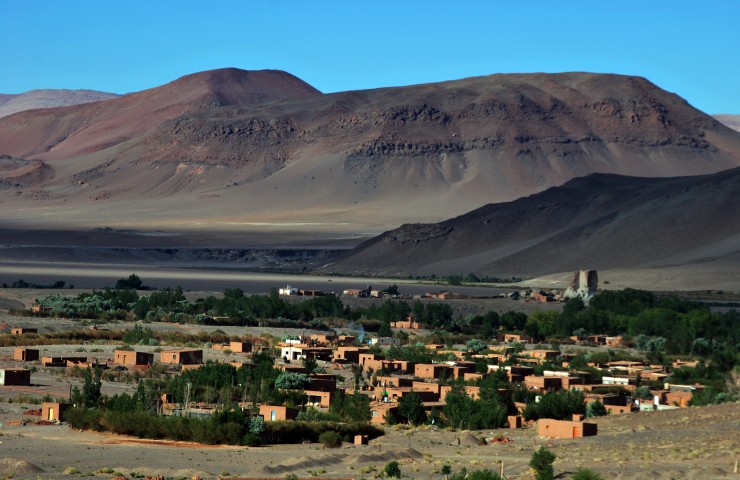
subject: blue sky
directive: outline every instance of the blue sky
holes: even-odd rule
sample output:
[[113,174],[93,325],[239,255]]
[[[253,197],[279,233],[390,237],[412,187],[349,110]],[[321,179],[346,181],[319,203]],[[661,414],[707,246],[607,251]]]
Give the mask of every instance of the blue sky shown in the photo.
[[275,68],[288,71],[325,92],[432,82],[493,73],[586,71],[641,75],[709,113],[740,113],[740,1],[627,0],[615,1],[401,1],[297,1],[277,0],[220,2],[151,0],[143,1],[64,1],[0,0],[0,93],[18,93],[37,88],[84,88],[123,93],[157,86],[189,73],[228,66],[249,69]]

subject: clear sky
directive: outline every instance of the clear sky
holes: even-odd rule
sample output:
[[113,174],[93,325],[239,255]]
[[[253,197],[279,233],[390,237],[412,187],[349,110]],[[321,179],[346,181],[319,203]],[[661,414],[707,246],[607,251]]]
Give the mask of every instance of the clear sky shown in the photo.
[[584,71],[640,75],[687,99],[691,104],[709,113],[740,113],[740,0],[693,1],[679,0],[498,1],[308,0],[239,0],[227,2],[172,0],[116,1],[0,0],[0,93],[18,93],[37,88],[83,88],[124,93],[161,85],[185,74],[222,67],[286,70],[325,92],[433,82],[494,73]]

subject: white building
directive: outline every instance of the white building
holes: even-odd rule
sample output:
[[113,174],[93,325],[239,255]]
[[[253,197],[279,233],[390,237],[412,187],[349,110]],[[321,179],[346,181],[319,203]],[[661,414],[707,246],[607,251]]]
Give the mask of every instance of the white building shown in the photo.
[[389,347],[390,346],[400,346],[401,342],[400,339],[392,337],[381,337],[379,338],[372,338],[367,342],[371,345],[378,345],[382,347],[385,346]]
[[284,288],[280,288],[278,292],[280,296],[281,295],[289,296],[294,295],[298,295],[298,288],[292,287],[288,285]]

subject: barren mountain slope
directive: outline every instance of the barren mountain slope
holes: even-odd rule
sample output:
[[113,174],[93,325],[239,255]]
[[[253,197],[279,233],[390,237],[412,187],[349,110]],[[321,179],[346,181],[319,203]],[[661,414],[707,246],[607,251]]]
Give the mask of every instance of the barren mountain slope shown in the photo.
[[115,145],[142,134],[165,121],[191,111],[228,105],[255,104],[321,94],[317,90],[293,76],[284,72],[268,70],[251,72],[235,69],[220,69],[189,75],[162,86],[106,101],[74,106],[23,112],[0,120],[0,153],[23,157],[40,157],[46,160],[69,158]]
[[39,89],[17,94],[0,94],[0,118],[8,116],[22,111],[45,108],[59,107],[89,103],[119,97],[117,94],[90,90],[43,89]]
[[490,202],[512,200],[593,172],[649,176],[693,175],[719,171],[740,165],[740,135],[687,104],[682,98],[662,90],[643,78],[585,73],[495,75],[434,84],[322,95],[284,73],[226,71],[188,76],[169,85],[116,100],[72,108],[98,108],[114,102],[128,102],[94,117],[100,119],[88,125],[76,111],[61,108],[0,119],[0,153],[43,159],[53,170],[53,177],[26,188],[6,189],[6,219],[18,225],[24,222],[105,226],[151,225],[160,228],[271,228],[282,225],[354,232],[375,232],[409,221],[438,221]]
[[533,276],[591,268],[600,269],[661,266],[697,262],[731,256],[740,252],[740,205],[740,168],[705,176],[653,179],[596,174],[572,180],[563,185],[513,202],[488,205],[456,218],[436,224],[409,224],[383,234],[362,244],[338,258],[323,270],[343,273],[408,274],[444,274],[473,272],[501,276],[518,275]]
[[740,115],[734,114],[716,114],[712,116],[725,125],[733,129],[733,130],[740,131]]

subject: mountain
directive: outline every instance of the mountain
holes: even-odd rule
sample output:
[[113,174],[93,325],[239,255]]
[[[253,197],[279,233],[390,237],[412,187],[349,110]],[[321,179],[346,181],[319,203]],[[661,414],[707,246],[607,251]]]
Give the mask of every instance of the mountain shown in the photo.
[[38,89],[19,94],[0,94],[0,118],[14,114],[23,111],[37,109],[56,107],[75,105],[94,102],[119,97],[117,94],[88,90],[44,89]]
[[733,259],[735,274],[740,253],[740,222],[733,220],[740,218],[740,168],[703,176],[667,178],[641,178],[604,174],[591,174],[537,194],[511,202],[487,205],[461,216],[435,224],[408,224],[367,241],[339,256],[322,270],[331,272],[394,275],[465,274],[469,272],[500,276],[537,276],[583,269],[605,269],[670,266]]
[[[23,112],[0,120],[0,152],[15,160],[0,170],[23,176],[23,181],[8,180],[0,192],[5,221],[14,225],[63,225],[217,230],[272,229],[317,230],[350,233],[378,232],[408,221],[436,222],[491,202],[510,201],[594,172],[651,177],[706,174],[740,166],[740,135],[668,92],[639,77],[586,73],[493,75],[425,85],[323,94],[288,73],[272,71],[252,72],[230,69],[193,74],[161,87],[87,105]],[[44,173],[34,177],[24,174],[29,167]]]
[[712,116],[725,125],[733,129],[733,130],[740,131],[740,115],[734,114],[716,114]]
[[0,152],[18,157],[41,157],[45,160],[66,159],[112,147],[142,134],[166,121],[191,111],[209,109],[225,105],[263,104],[278,100],[293,99],[321,94],[317,90],[286,72],[268,70],[251,72],[235,69],[220,69],[189,75],[162,86],[106,101],[66,107],[23,112],[0,120]]

